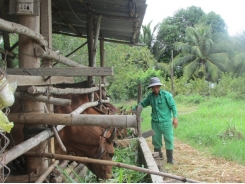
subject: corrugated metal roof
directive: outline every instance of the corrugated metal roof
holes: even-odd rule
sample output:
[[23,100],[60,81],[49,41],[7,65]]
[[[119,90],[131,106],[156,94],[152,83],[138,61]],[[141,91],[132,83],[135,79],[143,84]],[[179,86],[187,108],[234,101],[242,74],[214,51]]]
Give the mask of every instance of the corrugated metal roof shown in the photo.
[[[66,34],[80,37],[84,37],[87,35],[86,30],[87,14],[90,13],[94,16],[93,25],[93,29],[95,32],[96,24],[96,20],[97,16],[101,15],[102,17],[100,27],[100,36],[102,36],[106,39],[113,40],[118,40],[123,41],[129,43],[138,43],[139,39],[140,30],[145,13],[147,5],[146,4],[146,0],[52,0],[52,23],[53,33]],[[18,16],[14,15],[9,15],[7,11],[6,16],[7,20],[11,21],[18,22]]]

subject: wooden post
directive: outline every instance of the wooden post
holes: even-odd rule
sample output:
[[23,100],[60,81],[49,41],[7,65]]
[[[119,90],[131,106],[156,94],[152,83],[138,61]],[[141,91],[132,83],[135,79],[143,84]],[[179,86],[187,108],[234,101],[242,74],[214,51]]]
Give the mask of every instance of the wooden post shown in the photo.
[[172,63],[171,70],[171,86],[172,94],[174,97],[174,69],[173,56],[173,50],[171,50],[171,59]]
[[[40,59],[35,56],[34,49],[37,44],[31,38],[24,35],[19,35],[19,64],[20,68],[39,68],[40,66]],[[27,169],[29,174],[39,174],[43,172],[48,166],[48,161],[44,158],[32,157],[28,157],[27,160]],[[40,17],[38,16],[31,16],[21,15],[19,19],[19,23],[39,33],[40,27]],[[44,113],[44,107],[43,109],[44,104],[39,102],[33,101],[23,101],[23,112],[28,113],[36,112],[40,113]],[[44,142],[39,145],[33,148],[33,152],[34,151],[38,150],[42,152],[46,152],[47,150],[46,149],[45,142]],[[25,125],[25,128],[36,127],[41,127],[44,125]]]
[[[4,48],[5,52],[8,51],[10,51],[10,42],[9,33],[5,31],[3,31],[3,36]],[[2,55],[2,60],[6,59],[8,69],[9,68],[13,68],[13,64],[11,56],[10,58],[7,53],[3,54]],[[5,11],[4,1],[2,0],[2,1],[0,0],[0,17],[4,19],[6,18]]]
[[138,84],[138,103],[140,103],[142,98],[142,85],[140,84]]
[[[48,42],[48,46],[46,46],[50,49],[52,49],[52,13],[51,6],[52,8],[51,0],[44,0],[40,1],[40,20],[41,24],[40,31],[41,33],[47,41]],[[54,153],[55,152],[54,139],[55,138],[52,138],[48,140],[48,152]],[[51,68],[52,67],[52,63],[51,60],[47,59],[44,58],[42,61],[42,66]],[[47,104],[46,102],[46,106],[49,112],[53,112],[53,104]],[[52,78],[48,78],[49,86],[52,86],[51,83]],[[49,159],[49,165],[53,162],[51,161],[53,160]]]
[[[93,17],[92,13],[88,13],[87,16],[87,21],[86,25],[87,37],[88,54],[89,66],[92,67],[93,65],[92,66],[93,60]],[[91,87],[93,82],[95,81],[92,81],[92,77],[90,75],[88,78],[88,87]]]
[[[104,50],[104,37],[101,37],[100,42],[100,61],[101,67],[105,67],[105,63]],[[105,99],[106,95],[106,92],[105,87],[102,87],[102,98],[104,97]],[[101,76],[101,82],[102,84],[106,84],[106,78],[105,76]]]

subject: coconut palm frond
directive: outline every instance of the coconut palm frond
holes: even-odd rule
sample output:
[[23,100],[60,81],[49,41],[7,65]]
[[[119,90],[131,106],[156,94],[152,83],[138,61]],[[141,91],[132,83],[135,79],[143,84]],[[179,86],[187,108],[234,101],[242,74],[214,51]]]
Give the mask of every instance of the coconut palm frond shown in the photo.
[[228,53],[213,53],[215,54],[210,54],[209,57],[209,61],[216,65],[217,66],[223,71],[229,71],[229,68],[231,68],[231,63],[229,58],[227,54]]
[[216,81],[218,78],[220,71],[220,69],[218,67],[208,60],[207,60],[206,64],[207,68],[206,66],[206,72],[209,74],[209,78],[210,77],[212,81]]
[[212,39],[208,39],[205,41],[205,45],[204,48],[205,46],[205,51],[206,53],[210,53],[210,50],[213,48],[214,44],[213,40]]
[[179,57],[179,55],[174,58],[174,62],[175,66],[181,65],[185,65],[186,63],[191,62],[194,60],[195,56],[192,54],[187,54],[182,57]]
[[203,58],[203,56],[202,52],[198,46],[193,46],[192,48],[192,52],[195,56],[196,54],[196,58],[197,57]]
[[183,70],[183,76],[189,79],[191,78],[198,68],[199,66],[199,64],[197,60],[194,61],[185,66]]
[[156,69],[161,70],[165,72],[168,72],[169,71],[168,64],[166,63],[162,63],[156,62],[155,65]]
[[179,51],[180,49],[182,52],[189,53],[191,49],[190,45],[182,42],[175,42],[174,45],[175,50]]
[[245,52],[242,53],[238,54],[237,54],[234,59],[234,65],[236,66],[241,65],[245,65]]
[[212,49],[212,53],[222,52],[226,52],[231,49],[231,46],[229,42],[225,41],[221,41],[221,42],[214,44]]

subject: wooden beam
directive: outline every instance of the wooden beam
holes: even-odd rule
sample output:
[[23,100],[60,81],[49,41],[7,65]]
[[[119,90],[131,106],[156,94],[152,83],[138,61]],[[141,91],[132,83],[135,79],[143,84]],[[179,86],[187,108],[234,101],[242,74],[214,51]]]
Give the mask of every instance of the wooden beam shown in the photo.
[[69,56],[77,51],[85,45],[87,44],[87,41],[80,46],[74,50],[70,53],[65,56],[65,57],[69,57]]
[[70,77],[79,76],[112,76],[113,74],[113,68],[111,67],[85,67],[83,68],[7,68],[6,72],[11,75],[22,75],[41,76],[66,76]]
[[42,47],[38,46],[37,46],[34,48],[36,57],[39,57],[51,60],[54,60],[60,63],[66,64],[66,65],[74,67],[88,67],[86,66],[85,66],[74,61],[64,56],[60,55],[54,51],[51,51],[53,50],[47,48],[43,49]]
[[137,125],[136,120],[136,116],[134,115],[105,115],[83,114],[63,114],[53,113],[55,114],[49,113],[16,113],[11,113],[7,115],[10,122],[14,122],[16,124],[26,124],[35,125],[39,124],[52,125],[57,125],[78,126],[101,126],[122,127],[129,127],[136,128]]
[[[31,94],[46,94],[48,90],[49,95],[50,94],[60,95],[69,94],[85,94],[100,90],[99,89],[99,87],[83,88],[66,88],[64,89],[52,87],[47,86],[45,87],[41,87],[31,86],[26,90]],[[105,87],[107,85],[102,84],[101,86]]]
[[11,22],[5,20],[0,18],[0,29],[8,32],[12,32],[24,35],[29,37],[36,41],[37,43],[46,47],[48,44],[47,42],[41,34],[27,27],[20,24],[15,23]]
[[[145,46],[145,44],[136,43],[132,42],[125,41],[115,40],[104,38],[99,38],[99,40],[104,39],[104,41],[113,43],[124,44],[135,46]],[[60,34],[68,36],[83,38],[87,38],[86,36],[82,36],[74,34],[67,33],[56,31],[58,30],[53,30],[53,33],[56,34]]]
[[44,102],[44,103],[57,105],[60,106],[67,106],[71,105],[71,101],[72,102],[70,99],[66,99],[56,98],[48,96],[40,95],[33,95],[28,93],[22,92],[23,93],[17,92],[14,93],[15,97],[15,98],[22,99],[30,101]]
[[50,81],[44,81],[43,77],[41,76],[32,76],[14,75],[9,75],[9,82],[14,82],[16,81],[18,86],[27,86],[36,85],[34,86],[41,85],[59,84],[62,83],[74,83],[74,79],[73,77],[69,77],[57,76],[52,77]]

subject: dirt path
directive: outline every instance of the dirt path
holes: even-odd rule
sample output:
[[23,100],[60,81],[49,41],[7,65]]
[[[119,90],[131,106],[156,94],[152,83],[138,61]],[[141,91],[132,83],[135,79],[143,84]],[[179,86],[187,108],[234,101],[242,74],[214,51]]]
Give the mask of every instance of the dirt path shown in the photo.
[[[208,156],[203,152],[196,150],[190,146],[175,139],[175,145],[174,156],[175,164],[173,165],[166,164],[166,159],[164,159],[163,163],[163,170],[170,174],[172,174],[190,179],[195,180],[202,182],[223,183],[235,183],[240,182],[245,183],[245,166],[239,165],[234,162],[228,161],[224,159]],[[153,152],[153,147],[151,143],[151,138],[146,138],[147,142],[151,151]],[[164,158],[166,158],[165,155],[164,151]]]

